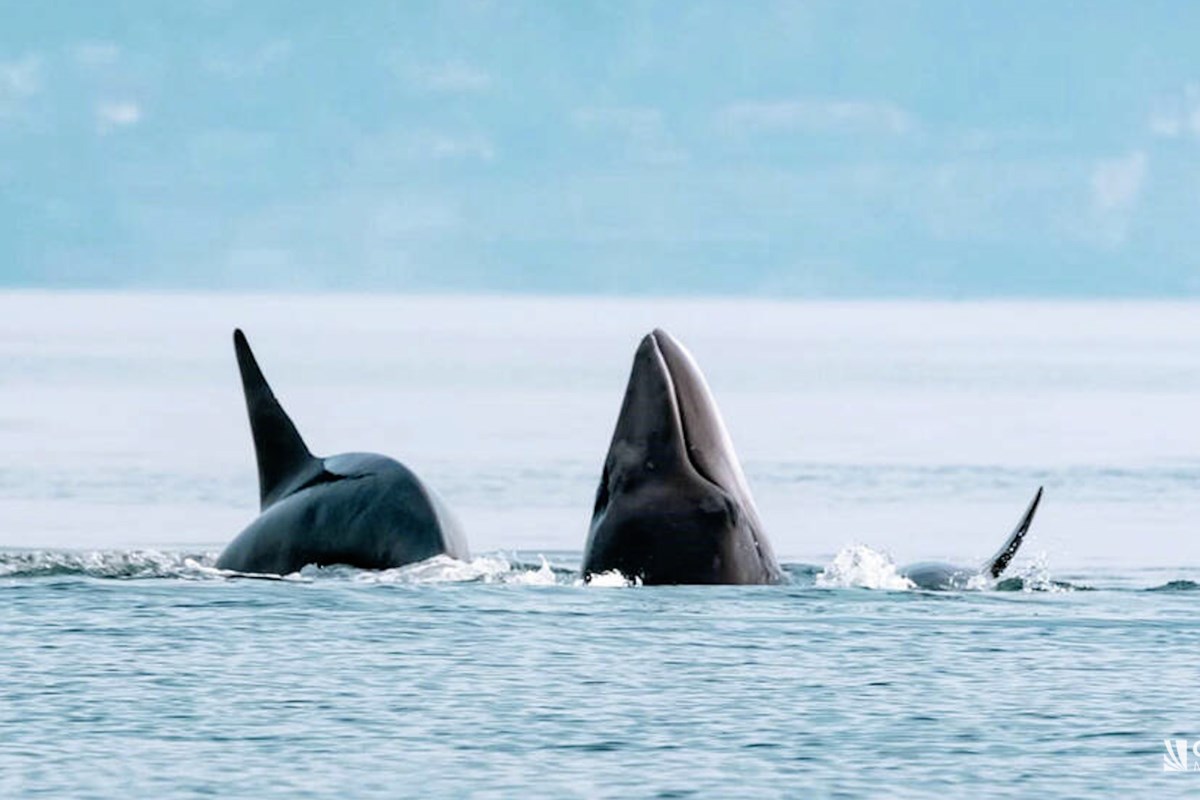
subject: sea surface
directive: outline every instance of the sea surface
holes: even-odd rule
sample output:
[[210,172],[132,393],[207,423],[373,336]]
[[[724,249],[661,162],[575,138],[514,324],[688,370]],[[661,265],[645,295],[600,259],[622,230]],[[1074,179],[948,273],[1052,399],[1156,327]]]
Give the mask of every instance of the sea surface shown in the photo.
[[[1177,797],[1200,795],[1200,770],[1166,771],[1166,741],[1200,767],[1200,502],[1200,303],[791,302],[715,300],[35,293],[0,293],[0,797],[1067,797]],[[710,379],[788,581],[775,587],[643,587],[612,576],[585,586],[577,573],[597,481],[638,339],[658,325],[686,343]],[[257,514],[256,468],[229,335],[236,325],[244,328],[273,387],[315,453],[372,450],[400,458],[436,488],[461,519],[473,551],[468,562],[443,558],[382,573],[316,566],[276,580],[216,571],[219,549]],[[1047,493],[1027,541],[1005,577],[956,592],[925,592],[907,585],[896,566],[936,558],[977,565],[1000,545],[1039,486]]]

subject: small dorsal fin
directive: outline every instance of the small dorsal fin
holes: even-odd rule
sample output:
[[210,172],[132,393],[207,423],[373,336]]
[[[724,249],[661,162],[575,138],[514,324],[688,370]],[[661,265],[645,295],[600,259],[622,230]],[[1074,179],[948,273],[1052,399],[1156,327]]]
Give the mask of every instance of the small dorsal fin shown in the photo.
[[1030,527],[1043,493],[1043,487],[1039,487],[1032,501],[1014,530],[1001,548],[985,565],[984,572],[993,578],[997,578],[1001,575],[1017,552]]
[[277,400],[261,371],[244,334],[238,328],[234,333],[234,344],[248,411],[256,453],[260,486],[260,500],[263,510],[274,502],[298,479],[319,465],[306,446],[296,428]]

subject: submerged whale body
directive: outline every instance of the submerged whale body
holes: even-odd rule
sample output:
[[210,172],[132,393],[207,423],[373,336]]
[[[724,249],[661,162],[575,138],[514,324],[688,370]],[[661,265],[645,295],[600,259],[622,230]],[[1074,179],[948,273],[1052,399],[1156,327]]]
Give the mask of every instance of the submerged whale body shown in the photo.
[[287,575],[309,564],[323,565],[342,564],[365,569],[393,568],[443,554],[462,559],[468,558],[467,544],[455,520],[434,492],[401,463],[379,454],[353,453],[322,458],[312,455],[269,387],[240,329],[233,336],[257,457],[262,513],[225,548],[215,565],[222,570]]
[[909,565],[900,570],[900,574],[914,583],[918,588],[937,590],[966,588],[977,576],[994,579],[1000,577],[1015,555],[1029,530],[1044,490],[1040,487],[1014,530],[994,556],[986,561],[981,567],[973,568],[938,562],[922,562]]
[[646,584],[763,584],[779,582],[783,576],[763,529],[732,444],[704,378],[688,352],[667,333],[657,329],[643,339],[637,351],[622,406],[604,466],[582,564],[584,578],[614,570]]

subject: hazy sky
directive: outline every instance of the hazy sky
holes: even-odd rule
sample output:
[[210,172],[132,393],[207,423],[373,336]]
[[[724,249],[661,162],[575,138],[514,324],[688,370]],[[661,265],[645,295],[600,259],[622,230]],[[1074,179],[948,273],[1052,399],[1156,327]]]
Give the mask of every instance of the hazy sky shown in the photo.
[[327,2],[0,2],[0,283],[11,285],[278,288],[340,288],[869,295],[1171,295],[1200,294],[1200,5],[1178,2],[596,2],[331,3]]

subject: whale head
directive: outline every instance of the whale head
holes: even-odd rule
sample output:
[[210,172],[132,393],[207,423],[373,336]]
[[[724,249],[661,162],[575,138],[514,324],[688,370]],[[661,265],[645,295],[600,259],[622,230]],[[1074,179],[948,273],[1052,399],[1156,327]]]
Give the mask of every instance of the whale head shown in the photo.
[[705,379],[687,349],[665,332],[657,329],[643,338],[636,352],[625,396],[604,466],[584,556],[584,576],[614,570],[647,583],[767,583],[779,581],[780,570],[766,538],[750,492],[727,431]]

